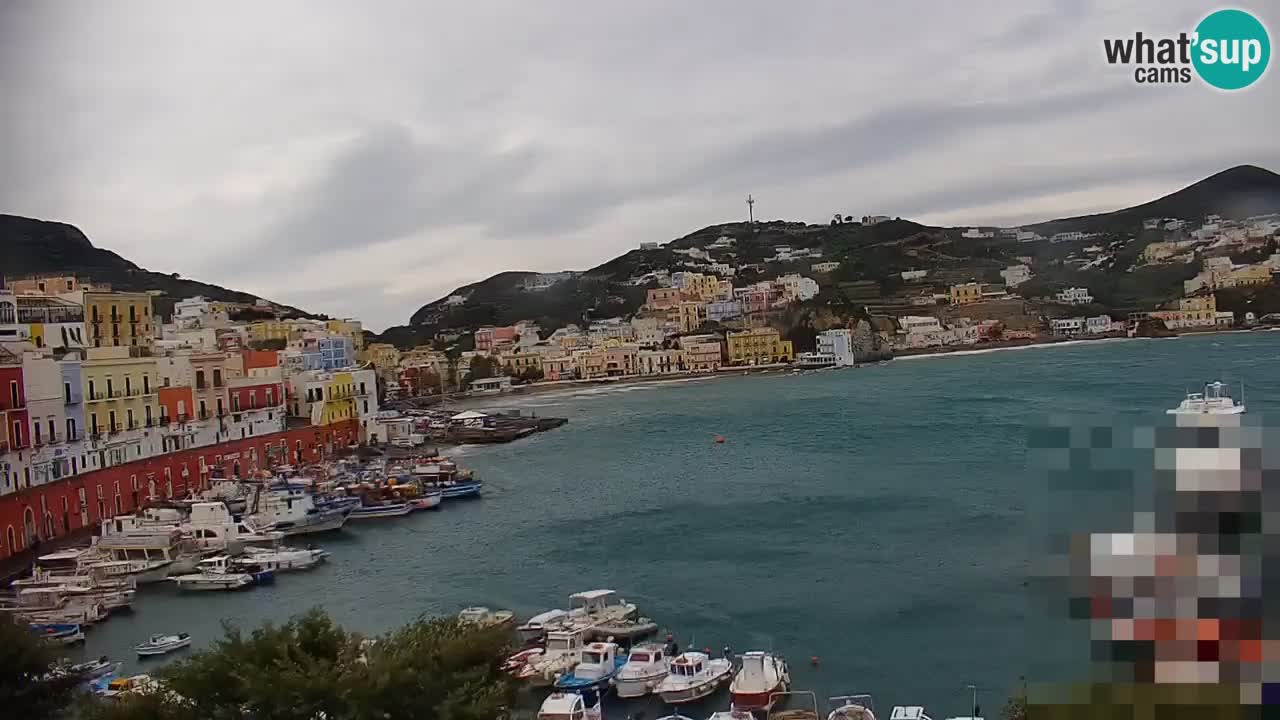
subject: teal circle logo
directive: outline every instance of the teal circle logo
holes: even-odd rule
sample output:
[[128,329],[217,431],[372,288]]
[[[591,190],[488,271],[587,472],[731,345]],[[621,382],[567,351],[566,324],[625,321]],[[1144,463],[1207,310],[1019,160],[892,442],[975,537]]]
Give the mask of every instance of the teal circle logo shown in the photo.
[[1210,13],[1197,26],[1192,61],[1197,72],[1206,83],[1221,90],[1238,90],[1250,86],[1263,75],[1269,62],[1270,52],[1269,36],[1263,24],[1251,14],[1238,9],[1225,9]]

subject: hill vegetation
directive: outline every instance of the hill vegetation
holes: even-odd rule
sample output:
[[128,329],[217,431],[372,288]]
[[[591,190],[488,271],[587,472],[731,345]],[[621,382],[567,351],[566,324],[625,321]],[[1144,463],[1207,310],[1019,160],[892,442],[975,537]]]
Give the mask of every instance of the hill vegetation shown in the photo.
[[[199,296],[227,302],[252,303],[260,299],[254,295],[182,277],[177,273],[164,273],[147,270],[111,251],[95,247],[81,230],[72,225],[0,213],[0,276],[12,278],[36,274],[70,274],[109,284],[115,289],[125,291],[161,290],[164,295],[155,299],[156,310],[163,316],[169,316],[174,302],[188,297]],[[312,316],[296,308],[281,306],[286,312],[302,316]]]

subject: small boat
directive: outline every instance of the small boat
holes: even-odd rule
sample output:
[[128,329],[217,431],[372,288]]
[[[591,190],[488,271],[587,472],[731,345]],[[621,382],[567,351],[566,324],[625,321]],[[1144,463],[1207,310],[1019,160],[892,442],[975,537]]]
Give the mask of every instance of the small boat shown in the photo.
[[516,628],[523,642],[528,643],[542,640],[550,627],[563,623],[568,618],[568,614],[565,610],[553,609],[534,616]]
[[616,591],[608,589],[598,589],[570,594],[571,605],[570,616],[571,620],[593,626],[602,624],[623,622],[635,615],[637,611],[636,605],[620,598]]
[[163,655],[190,646],[191,639],[188,633],[180,633],[176,635],[152,635],[147,642],[137,645],[135,649],[139,656],[154,656]]
[[620,654],[618,645],[610,642],[594,642],[583,647],[578,664],[569,672],[562,675],[555,680],[554,687],[559,690],[607,689],[626,661],[626,657]]
[[436,487],[441,491],[443,499],[456,499],[474,497],[480,496],[483,485],[481,481],[466,479],[468,480],[447,481],[443,482]]
[[733,674],[733,663],[726,658],[712,659],[706,654],[699,652],[687,652],[680,655],[672,661],[668,675],[653,691],[661,697],[663,702],[673,705],[691,702],[705,697],[711,694],[722,685],[730,681]]
[[828,715],[828,720],[877,720],[874,711],[874,703],[870,694],[858,694],[847,696],[838,696],[830,698],[829,702],[833,708]]
[[615,639],[631,641],[649,636],[656,633],[659,628],[658,624],[649,618],[644,617],[634,620],[612,621],[599,624],[594,627],[593,632],[594,637],[608,640]]
[[147,674],[141,674],[128,677],[110,679],[100,694],[104,697],[114,698],[129,694],[150,692],[158,689],[159,684]]
[[633,647],[628,655],[627,659],[615,678],[614,683],[619,698],[638,698],[649,694],[668,675],[670,662],[663,646],[655,643],[649,643]]
[[63,669],[68,675],[80,678],[84,682],[90,682],[107,675],[113,674],[119,670],[121,663],[111,661],[105,655],[96,660],[67,666]]
[[603,720],[601,698],[598,692],[586,691],[581,693],[575,692],[556,692],[547,697],[541,705],[537,715],[537,720]]
[[772,654],[756,651],[741,655],[742,665],[730,683],[731,708],[737,710],[771,710],[778,693],[787,691],[790,681],[788,669],[784,660]]
[[234,569],[229,556],[216,556],[199,562],[195,573],[180,575],[170,578],[180,589],[201,591],[218,590],[232,590],[244,588],[255,583],[257,579],[255,574]]
[[71,644],[84,641],[85,637],[81,623],[33,623],[28,626],[32,633],[44,640],[61,644]]
[[409,502],[384,502],[379,504],[362,506],[351,510],[347,520],[379,519],[393,517],[400,517],[408,514],[415,509]]
[[298,549],[285,547],[271,548],[246,547],[244,557],[234,559],[232,563],[233,567],[247,571],[250,566],[255,566],[263,570],[278,572],[310,569],[325,560],[328,555],[327,551],[315,549]]
[[1237,415],[1246,413],[1243,401],[1237,403],[1231,397],[1224,383],[1218,381],[1206,383],[1202,392],[1188,392],[1182,402],[1177,407],[1165,411],[1170,415]]
[[458,617],[459,622],[487,626],[492,626],[508,624],[514,620],[514,613],[506,610],[492,611],[488,607],[477,606],[466,608],[459,612]]
[[582,648],[586,642],[587,628],[578,626],[568,626],[561,629],[547,631],[545,648],[535,648],[519,653],[511,658],[508,672],[518,680],[524,681],[535,687],[551,685],[557,678],[573,669],[579,662]]
[[707,720],[756,720],[756,717],[751,711],[731,709],[726,711],[718,711],[711,714]]
[[931,720],[922,706],[896,706],[891,710],[890,720]]

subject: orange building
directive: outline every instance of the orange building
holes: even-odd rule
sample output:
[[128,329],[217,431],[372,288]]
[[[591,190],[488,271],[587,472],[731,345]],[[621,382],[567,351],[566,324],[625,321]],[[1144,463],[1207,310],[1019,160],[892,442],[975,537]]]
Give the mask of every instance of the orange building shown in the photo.
[[266,369],[279,367],[279,352],[272,350],[261,351],[255,350],[247,350],[242,353],[245,374],[252,374],[251,371],[255,369]]
[[176,387],[163,387],[158,390],[162,425],[178,422],[184,422],[192,417],[194,405],[194,396],[191,386],[180,386]]

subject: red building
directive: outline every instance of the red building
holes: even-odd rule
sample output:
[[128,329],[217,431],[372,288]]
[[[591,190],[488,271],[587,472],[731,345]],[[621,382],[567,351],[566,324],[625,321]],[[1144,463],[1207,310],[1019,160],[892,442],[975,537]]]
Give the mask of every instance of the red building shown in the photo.
[[[26,403],[22,365],[19,360],[17,365],[9,364],[0,365],[0,415],[3,415],[4,427],[0,434],[0,440],[12,450],[30,447],[30,433]],[[12,355],[6,353],[7,358],[0,358],[0,362],[7,360],[12,363]]]
[[359,421],[351,420],[321,428],[312,426],[169,453],[79,475],[0,497],[0,560],[34,549],[36,544],[77,532],[88,532],[105,518],[130,513],[154,500],[183,497],[208,486],[212,477],[244,477],[257,470],[283,464],[305,464],[319,461],[359,440]]
[[232,382],[227,391],[229,396],[230,408],[233,413],[249,410],[281,406],[284,401],[284,383],[252,378],[240,378]]

